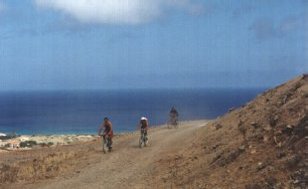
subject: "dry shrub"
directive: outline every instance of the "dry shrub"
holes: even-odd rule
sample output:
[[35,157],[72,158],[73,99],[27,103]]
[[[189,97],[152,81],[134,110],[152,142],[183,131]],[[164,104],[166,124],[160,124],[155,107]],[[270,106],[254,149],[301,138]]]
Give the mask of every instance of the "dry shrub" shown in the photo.
[[32,160],[24,161],[19,162],[11,165],[5,164],[0,165],[0,183],[12,183],[18,181],[27,181],[27,182],[31,181],[33,182],[37,180],[55,177],[56,176],[70,168],[70,165],[66,162],[73,162],[73,160],[78,154],[74,152],[65,152],[53,153],[46,155],[42,155],[38,158]]

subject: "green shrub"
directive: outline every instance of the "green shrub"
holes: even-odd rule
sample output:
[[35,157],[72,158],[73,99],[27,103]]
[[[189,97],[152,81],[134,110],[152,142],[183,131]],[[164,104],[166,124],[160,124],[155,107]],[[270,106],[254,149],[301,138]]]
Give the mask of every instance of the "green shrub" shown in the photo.
[[21,148],[30,147],[30,148],[38,144],[36,143],[38,142],[31,140],[28,141],[20,142],[20,146]]

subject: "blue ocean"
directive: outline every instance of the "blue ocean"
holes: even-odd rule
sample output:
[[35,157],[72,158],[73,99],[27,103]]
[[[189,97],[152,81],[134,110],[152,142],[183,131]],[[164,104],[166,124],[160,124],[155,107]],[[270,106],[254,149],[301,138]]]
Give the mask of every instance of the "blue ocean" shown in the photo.
[[0,92],[0,132],[8,133],[27,134],[95,134],[104,117],[109,117],[113,123],[115,132],[135,131],[140,116],[145,116],[149,118],[150,125],[158,125],[166,123],[169,111],[172,106],[176,107],[180,115],[180,120],[212,119],[225,113],[232,107],[239,107],[252,99],[264,89],[181,89],[174,90],[163,89],[159,90],[119,90],[97,91],[48,91],[40,92],[36,91],[30,92]]

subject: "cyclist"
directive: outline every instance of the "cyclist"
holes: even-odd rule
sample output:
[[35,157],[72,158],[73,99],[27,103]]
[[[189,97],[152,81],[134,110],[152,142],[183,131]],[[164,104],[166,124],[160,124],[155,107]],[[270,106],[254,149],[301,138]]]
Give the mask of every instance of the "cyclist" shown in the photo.
[[113,133],[112,124],[108,117],[105,117],[103,122],[99,129],[98,134],[101,138],[102,135],[103,137],[104,142],[106,140],[106,136],[109,136],[110,141],[110,145],[108,147],[109,149],[107,150],[111,151],[112,149],[112,143]]
[[170,111],[169,114],[170,119],[170,123],[171,125],[175,125],[175,127],[178,123],[178,118],[179,114],[177,110],[176,110],[174,106],[173,106]]
[[139,128],[141,132],[141,136],[142,135],[144,131],[145,140],[145,144],[147,144],[148,140],[147,133],[148,135],[147,131],[149,127],[148,119],[145,117],[141,117],[140,119]]

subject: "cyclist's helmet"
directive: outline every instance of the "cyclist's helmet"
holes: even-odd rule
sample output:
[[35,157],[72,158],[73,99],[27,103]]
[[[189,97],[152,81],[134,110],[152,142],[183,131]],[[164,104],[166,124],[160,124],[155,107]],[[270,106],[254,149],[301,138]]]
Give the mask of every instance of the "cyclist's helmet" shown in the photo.
[[147,121],[147,118],[145,117],[141,117],[140,120],[145,121]]

